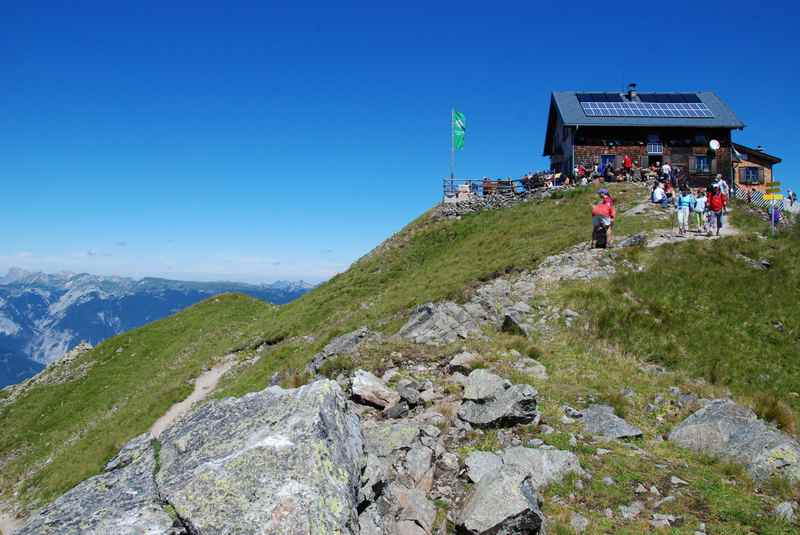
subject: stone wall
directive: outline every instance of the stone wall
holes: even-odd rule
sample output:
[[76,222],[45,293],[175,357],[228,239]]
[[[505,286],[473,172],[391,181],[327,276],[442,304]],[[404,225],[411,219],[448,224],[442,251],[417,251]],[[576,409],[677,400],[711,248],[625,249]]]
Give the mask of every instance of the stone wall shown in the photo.
[[556,192],[563,191],[569,187],[558,187],[556,188],[539,188],[520,193],[502,194],[494,194],[485,196],[475,195],[459,198],[446,198],[435,210],[431,217],[437,219],[453,219],[469,214],[493,209],[506,208],[525,202],[547,198]]

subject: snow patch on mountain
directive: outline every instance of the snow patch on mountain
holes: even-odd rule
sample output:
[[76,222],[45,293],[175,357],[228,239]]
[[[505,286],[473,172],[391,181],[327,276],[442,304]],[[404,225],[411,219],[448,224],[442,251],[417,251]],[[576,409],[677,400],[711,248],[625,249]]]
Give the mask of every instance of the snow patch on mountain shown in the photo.
[[[0,312],[0,334],[8,336],[15,336],[21,330],[20,326],[4,315]],[[0,303],[0,307],[2,307],[2,303]]]

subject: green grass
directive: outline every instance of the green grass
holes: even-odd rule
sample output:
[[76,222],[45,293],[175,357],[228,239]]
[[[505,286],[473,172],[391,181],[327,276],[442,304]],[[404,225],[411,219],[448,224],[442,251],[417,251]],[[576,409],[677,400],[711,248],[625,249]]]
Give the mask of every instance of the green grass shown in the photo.
[[186,397],[192,391],[190,380],[225,354],[247,342],[242,331],[269,306],[261,302],[241,295],[223,295],[205,301],[174,316],[110,339],[89,353],[78,358],[75,366],[90,365],[89,372],[76,380],[34,387],[14,403],[0,408],[0,457],[0,487],[6,499],[17,484],[24,502],[48,501],[99,470],[128,440],[148,430],[152,423],[174,403]]
[[[34,388],[15,403],[0,407],[0,427],[11,431],[0,435],[0,497],[9,498],[15,490],[22,503],[44,503],[97,471],[126,441],[143,432],[175,402],[184,398],[191,391],[191,381],[206,367],[230,351],[255,347],[262,342],[280,343],[262,353],[255,364],[227,374],[215,395],[220,397],[264,389],[275,371],[281,374],[284,386],[301,384],[308,379],[302,370],[313,354],[332,337],[364,325],[387,332],[397,330],[411,306],[444,298],[462,300],[471,286],[502,273],[536,266],[543,258],[589,237],[591,190],[576,190],[556,199],[468,216],[458,220],[435,221],[426,215],[419,218],[383,246],[319,288],[286,306],[274,307],[240,296],[226,296],[208,300],[176,315],[109,340],[78,361],[93,364],[89,373],[77,380]],[[621,209],[641,195],[641,191],[625,186],[615,189]]]
[[[504,273],[535,268],[541,260],[589,238],[591,190],[575,190],[560,198],[443,221],[421,217],[346,272],[285,307],[272,307],[240,295],[214,298],[164,320],[111,339],[74,363],[92,365],[84,377],[60,384],[36,387],[12,404],[0,405],[0,426],[14,431],[0,436],[0,498],[9,499],[15,490],[23,504],[45,503],[95,472],[129,439],[145,431],[172,404],[189,394],[192,379],[227,353],[238,350],[251,361],[226,374],[214,395],[221,397],[263,389],[276,371],[286,387],[308,381],[303,366],[332,337],[364,325],[393,335],[416,304],[443,299],[464,300],[475,285]],[[676,384],[706,398],[723,394],[724,384],[745,395],[764,391],[760,412],[790,422],[785,410],[796,411],[798,398],[783,401],[788,393],[799,389],[800,370],[792,368],[800,338],[796,301],[800,270],[794,261],[800,251],[800,238],[789,236],[763,241],[744,236],[713,242],[696,242],[620,253],[645,267],[643,272],[623,272],[609,281],[567,285],[537,299],[548,299],[582,312],[581,318],[571,330],[562,325],[553,337],[526,338],[498,333],[446,347],[428,348],[391,339],[365,348],[359,358],[334,360],[324,371],[331,376],[357,366],[380,373],[403,362],[438,362],[464,347],[484,355],[483,365],[519,382],[528,382],[538,389],[545,421],[558,423],[563,403],[575,404],[580,395],[609,403],[650,437],[665,433],[689,412],[667,406],[658,414],[645,411],[646,403]],[[763,523],[763,533],[784,533],[779,525],[763,521],[765,506],[749,500],[751,487],[729,488],[725,466],[713,462],[704,483],[692,487],[693,500],[678,505],[684,513],[702,502],[714,505],[697,518],[707,520],[719,532],[742,533]],[[633,459],[620,447],[607,457],[594,456],[596,447],[585,442],[572,449],[600,480],[605,473],[626,484],[619,488],[591,487],[588,505],[618,505],[629,498],[632,481],[660,479],[650,460]],[[511,348],[542,362],[552,377],[544,381],[515,372],[506,354]],[[669,218],[647,216],[621,217],[616,230],[619,236],[669,225]],[[702,467],[704,462],[667,445],[647,444],[669,461],[688,470]],[[612,186],[620,214],[643,197],[643,190],[625,184]],[[460,452],[500,447],[496,433],[471,437]],[[663,362],[679,372],[652,377],[639,369],[642,359]],[[772,261],[772,269],[760,272],[746,266],[732,251]],[[636,533],[636,528],[595,517],[592,524],[608,532]],[[561,432],[541,439],[569,449],[569,433]],[[769,493],[796,496],[796,490],[775,481]],[[758,222],[735,216],[734,222],[753,231]],[[622,387],[634,387],[637,396],[629,399],[619,394]],[[714,384],[698,386],[690,377],[705,376]],[[519,430],[527,437],[538,436],[534,427]],[[259,354],[252,350],[265,341],[271,346]]]
[[[349,269],[300,299],[272,311],[261,321],[250,326],[254,335],[270,339],[286,338],[312,333],[318,338],[314,345],[296,353],[291,365],[301,367],[314,350],[319,348],[332,337],[366,325],[385,332],[394,332],[401,326],[409,310],[418,304],[444,299],[463,301],[473,286],[502,274],[534,267],[545,258],[577,243],[589,240],[591,232],[590,205],[596,199],[591,189],[572,190],[562,198],[522,204],[509,209],[484,212],[463,217],[459,220],[433,221],[424,215],[395,236],[375,253],[360,260]],[[275,363],[270,359],[261,359],[255,367],[225,381],[219,395],[240,395],[260,387],[252,378],[275,372]],[[621,212],[642,198],[643,190],[634,186],[614,185],[612,189]],[[624,234],[659,226],[659,220],[636,216],[622,219],[616,232]]]
[[[574,308],[590,313],[592,332],[597,336],[619,346],[620,350],[672,367],[682,368],[715,384],[728,385],[735,392],[747,395],[764,392],[789,400],[795,410],[800,409],[798,397],[789,398],[790,392],[800,392],[800,369],[797,365],[797,357],[800,353],[800,309],[797,305],[800,285],[800,240],[795,233],[773,240],[757,240],[748,235],[716,241],[694,241],[637,254],[637,261],[645,265],[644,271],[624,271],[608,282],[574,286],[571,291],[566,291],[566,299]],[[736,253],[755,259],[768,258],[773,267],[763,271],[748,267]]]

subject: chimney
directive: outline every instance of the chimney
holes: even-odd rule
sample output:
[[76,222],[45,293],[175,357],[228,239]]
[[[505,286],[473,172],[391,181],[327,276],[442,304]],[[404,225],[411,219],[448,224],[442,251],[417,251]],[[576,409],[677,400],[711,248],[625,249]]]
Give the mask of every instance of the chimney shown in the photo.
[[635,83],[632,83],[628,84],[628,89],[627,94],[628,100],[633,100],[633,98],[637,96],[637,90],[636,92],[637,84]]
[[756,148],[756,150],[760,152],[764,152],[765,149],[764,148],[762,145],[758,145]]

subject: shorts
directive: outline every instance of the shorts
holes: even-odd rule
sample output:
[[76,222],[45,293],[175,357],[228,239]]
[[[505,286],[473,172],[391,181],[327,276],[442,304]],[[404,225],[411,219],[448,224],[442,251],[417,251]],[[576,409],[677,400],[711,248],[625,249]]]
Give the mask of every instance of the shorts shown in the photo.
[[607,217],[597,215],[592,217],[592,223],[593,227],[597,226],[601,224],[607,227],[610,227],[612,223],[611,219]]

